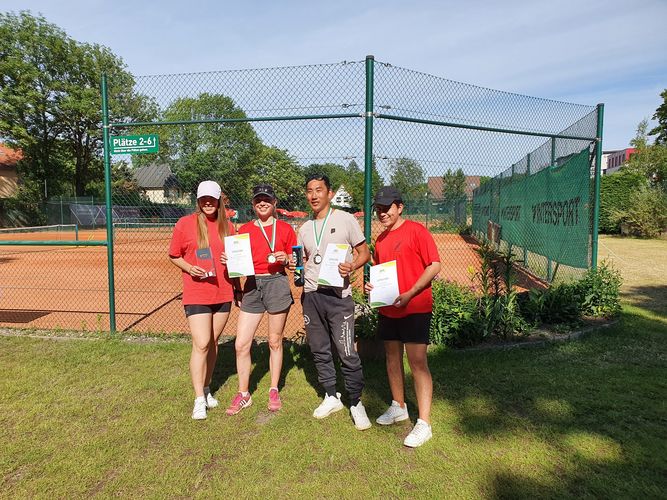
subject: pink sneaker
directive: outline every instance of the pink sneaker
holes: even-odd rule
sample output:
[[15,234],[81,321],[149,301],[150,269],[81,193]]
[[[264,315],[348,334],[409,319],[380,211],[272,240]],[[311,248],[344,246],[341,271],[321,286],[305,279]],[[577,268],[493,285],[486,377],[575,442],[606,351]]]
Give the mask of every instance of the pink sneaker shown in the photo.
[[273,388],[269,392],[269,396],[268,409],[273,412],[281,409],[282,405],[278,389]]
[[250,394],[247,396],[243,396],[239,391],[234,398],[230,406],[226,411],[227,415],[234,415],[238,413],[243,409],[248,407],[252,405],[252,399]]

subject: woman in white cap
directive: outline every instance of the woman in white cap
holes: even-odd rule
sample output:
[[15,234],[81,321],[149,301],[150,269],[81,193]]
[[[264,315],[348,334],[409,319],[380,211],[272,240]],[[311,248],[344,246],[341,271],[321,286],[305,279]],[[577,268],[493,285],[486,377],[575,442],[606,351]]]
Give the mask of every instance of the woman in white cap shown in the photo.
[[196,397],[192,414],[192,419],[201,420],[206,418],[208,408],[216,407],[219,403],[211,394],[209,387],[217,356],[218,340],[228,320],[234,293],[232,282],[226,271],[226,267],[219,259],[224,250],[224,237],[235,233],[234,227],[227,219],[225,205],[225,196],[217,182],[208,180],[200,183],[197,190],[197,206],[194,214],[182,217],[175,225],[169,251],[169,256],[172,263],[182,271],[183,285],[183,293],[182,300],[192,338],[192,349],[190,361],[190,373]]
[[[257,328],[265,313],[268,313],[268,342],[270,351],[269,364],[271,380],[268,397],[268,410],[278,411],[282,405],[278,388],[283,358],[283,332],[287,316],[293,300],[285,269],[292,251],[292,246],[296,245],[296,235],[293,228],[287,223],[276,219],[275,215],[277,199],[273,187],[268,184],[257,184],[252,191],[252,205],[257,218],[239,227],[239,233],[249,233],[255,275],[247,278],[244,285],[235,344],[239,389],[227,410],[227,415],[234,415],[253,404],[249,384],[251,365],[251,344]],[[226,257],[224,253],[221,260],[226,263]]]

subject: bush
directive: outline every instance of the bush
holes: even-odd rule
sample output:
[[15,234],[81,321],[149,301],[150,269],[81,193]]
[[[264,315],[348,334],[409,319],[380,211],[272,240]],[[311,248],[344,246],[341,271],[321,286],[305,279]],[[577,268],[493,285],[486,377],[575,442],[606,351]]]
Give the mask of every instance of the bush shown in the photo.
[[13,227],[42,225],[46,223],[46,217],[42,205],[37,196],[34,196],[22,187],[21,187],[15,197],[0,199],[0,227]]
[[481,296],[479,300],[478,316],[475,323],[481,331],[481,337],[484,338],[491,335],[495,335],[505,339],[524,332],[528,326],[520,313],[518,303],[518,293],[515,286],[514,258],[511,253],[498,252],[491,243],[483,242],[476,251],[480,257],[480,272],[471,271],[471,279],[478,284],[481,291]]
[[370,338],[376,338],[378,319],[378,313],[376,309],[371,308],[366,299],[364,292],[358,288],[353,286],[352,289],[352,295],[355,306],[355,339]]
[[630,197],[632,192],[636,190],[641,186],[646,184],[645,178],[641,175],[623,168],[618,172],[611,175],[603,176],[600,180],[600,199],[599,232],[607,234],[616,234],[620,232],[620,223],[617,216],[615,215],[617,211],[627,209],[630,205]]
[[652,238],[659,236],[660,234],[667,225],[667,196],[664,191],[658,187],[652,187],[642,186],[630,195],[629,202],[627,207],[613,210],[612,215],[613,219],[619,224],[625,224],[630,228],[630,232],[637,236]]
[[432,282],[433,302],[433,311],[430,332],[430,341],[437,345],[461,346],[474,344],[480,340],[479,331],[475,326],[475,320],[477,316],[478,300],[474,293],[469,289],[455,283],[436,279]]
[[571,325],[579,323],[581,319],[581,308],[582,298],[581,287],[578,282],[559,284],[546,289],[533,289],[521,295],[519,302],[521,315],[532,325],[538,325],[543,323],[552,324],[567,324]]
[[620,274],[610,263],[603,261],[598,266],[596,270],[590,269],[578,283],[579,289],[581,296],[580,311],[585,316],[610,318],[615,316],[621,311],[620,298],[620,289],[622,282],[622,278]]

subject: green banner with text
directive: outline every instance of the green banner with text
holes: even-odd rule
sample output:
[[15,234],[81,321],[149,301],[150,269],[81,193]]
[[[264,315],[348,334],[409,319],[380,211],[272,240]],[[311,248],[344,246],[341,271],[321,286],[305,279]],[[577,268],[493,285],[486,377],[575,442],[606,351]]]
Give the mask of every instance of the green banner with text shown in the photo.
[[556,262],[578,268],[588,268],[590,258],[590,212],[592,208],[590,197],[590,162],[587,148],[556,167],[549,167],[531,175],[516,175],[510,178],[493,179],[483,186],[473,197],[473,230],[485,233],[489,219],[501,226],[501,240],[547,257]]

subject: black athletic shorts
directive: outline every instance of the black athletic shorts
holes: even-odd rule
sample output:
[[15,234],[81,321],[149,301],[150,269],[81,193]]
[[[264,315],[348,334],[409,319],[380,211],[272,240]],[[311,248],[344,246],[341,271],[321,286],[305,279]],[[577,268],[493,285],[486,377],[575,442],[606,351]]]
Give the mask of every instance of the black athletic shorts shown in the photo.
[[197,314],[214,314],[219,312],[223,313],[227,313],[231,311],[231,302],[223,302],[225,303],[213,304],[207,304],[203,305],[199,304],[186,305],[184,306],[185,312],[186,317]]
[[430,326],[432,313],[416,313],[400,318],[390,318],[380,314],[378,320],[378,334],[381,339],[387,341],[399,341],[403,343],[407,343],[430,344],[429,340]]

